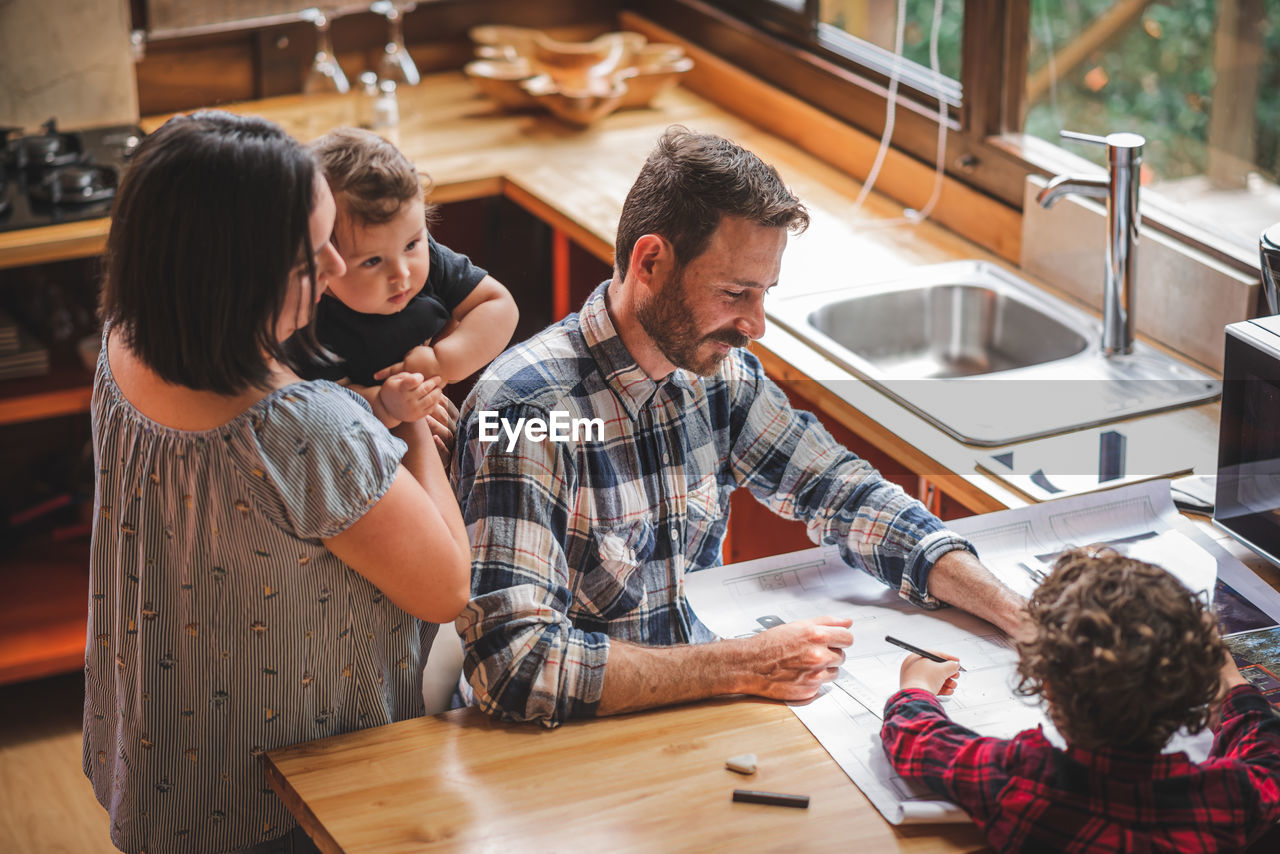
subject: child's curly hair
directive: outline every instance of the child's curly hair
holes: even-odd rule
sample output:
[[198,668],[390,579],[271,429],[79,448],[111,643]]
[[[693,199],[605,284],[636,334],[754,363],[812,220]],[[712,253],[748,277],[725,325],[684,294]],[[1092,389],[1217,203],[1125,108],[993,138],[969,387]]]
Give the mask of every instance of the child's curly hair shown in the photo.
[[1037,628],[1035,639],[1019,643],[1019,694],[1045,697],[1052,721],[1069,743],[1081,748],[1113,747],[1158,752],[1181,726],[1198,733],[1208,725],[1212,705],[1220,692],[1219,674],[1226,652],[1214,614],[1204,601],[1162,568],[1126,557],[1113,550],[1072,549],[1058,556],[1053,573],[1036,589],[1027,611]]

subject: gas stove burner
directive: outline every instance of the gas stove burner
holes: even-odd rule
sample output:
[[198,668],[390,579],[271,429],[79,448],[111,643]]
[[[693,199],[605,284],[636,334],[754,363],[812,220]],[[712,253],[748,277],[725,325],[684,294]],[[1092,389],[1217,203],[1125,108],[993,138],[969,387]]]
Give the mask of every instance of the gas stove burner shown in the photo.
[[114,196],[117,182],[116,171],[110,167],[73,164],[50,169],[34,184],[29,189],[29,194],[33,202],[55,205],[64,204],[84,204],[109,199]]
[[0,127],[0,232],[109,217],[116,190],[129,158],[145,134],[137,125],[115,125],[61,132],[51,119],[39,133],[22,137],[20,129]]
[[9,155],[8,159],[15,169],[24,169],[38,171],[46,168],[63,166],[79,162],[84,158],[79,139],[75,135],[59,132],[54,119],[50,119],[43,126],[43,133],[37,135],[21,136],[8,142]]
[[140,129],[135,127],[126,126],[121,128],[109,129],[101,133],[100,137],[97,141],[98,146],[112,149],[118,151],[121,157],[126,160],[132,156],[144,135]]

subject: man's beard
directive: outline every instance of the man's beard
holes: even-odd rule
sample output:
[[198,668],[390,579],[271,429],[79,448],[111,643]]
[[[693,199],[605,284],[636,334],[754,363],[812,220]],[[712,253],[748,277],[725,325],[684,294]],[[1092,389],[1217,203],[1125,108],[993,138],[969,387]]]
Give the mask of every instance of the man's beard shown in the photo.
[[669,362],[678,367],[702,376],[709,376],[716,373],[726,354],[717,350],[708,355],[700,355],[701,347],[708,342],[720,342],[733,347],[746,347],[750,341],[750,337],[728,329],[724,329],[704,335],[698,328],[693,312],[687,301],[683,270],[672,275],[653,298],[643,302],[636,308],[636,316],[641,326]]

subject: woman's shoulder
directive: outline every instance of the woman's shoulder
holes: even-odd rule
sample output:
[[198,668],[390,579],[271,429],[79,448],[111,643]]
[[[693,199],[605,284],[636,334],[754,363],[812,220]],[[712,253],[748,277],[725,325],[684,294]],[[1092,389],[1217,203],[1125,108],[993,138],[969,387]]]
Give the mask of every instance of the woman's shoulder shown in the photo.
[[228,431],[226,443],[240,470],[253,475],[246,478],[269,517],[296,536],[325,538],[344,530],[382,496],[394,478],[406,447],[374,417],[366,402],[352,391],[329,381],[304,381],[280,388],[256,404],[239,430]]
[[367,426],[370,420],[376,421],[368,404],[361,396],[339,384],[326,380],[302,380],[277,389],[266,396],[247,412],[258,429],[267,428],[300,429],[319,432],[350,425]]
[[391,451],[398,442],[373,414],[366,400],[351,390],[328,380],[295,382],[272,392],[247,411],[239,430],[232,428],[228,432],[250,431],[265,454],[302,454],[301,448],[314,445],[338,454],[367,451],[372,446]]

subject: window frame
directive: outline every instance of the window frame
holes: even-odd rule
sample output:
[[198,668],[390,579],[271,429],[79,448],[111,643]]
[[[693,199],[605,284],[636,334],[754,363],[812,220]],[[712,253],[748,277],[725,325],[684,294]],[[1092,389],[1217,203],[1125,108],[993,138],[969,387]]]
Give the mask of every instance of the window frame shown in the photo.
[[[1028,172],[1046,177],[1064,172],[1101,174],[1100,168],[1082,157],[1020,132],[1024,116],[1030,8],[1026,0],[964,0],[959,105],[948,104],[946,174],[1020,211]],[[805,0],[805,12],[801,15],[767,0],[624,0],[623,4],[791,94],[878,138],[884,130],[888,82],[887,73],[822,45],[808,22],[818,20],[818,0]],[[1207,232],[1149,193],[1142,198],[1142,223],[1241,271],[1259,272],[1257,253]],[[893,146],[932,166],[936,160],[937,100],[917,79],[906,75],[899,82]]]

